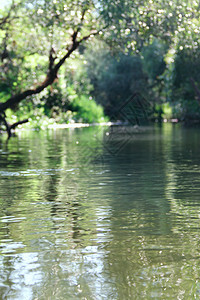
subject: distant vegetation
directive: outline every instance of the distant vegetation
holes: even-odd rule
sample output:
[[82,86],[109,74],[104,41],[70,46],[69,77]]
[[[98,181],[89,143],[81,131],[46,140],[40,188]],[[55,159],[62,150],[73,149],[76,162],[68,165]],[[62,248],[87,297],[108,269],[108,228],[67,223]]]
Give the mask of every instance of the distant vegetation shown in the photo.
[[200,38],[200,9],[198,1],[147,1],[143,0],[131,1],[120,0],[116,1],[106,0],[95,1],[89,0],[68,1],[60,0],[44,0],[40,1],[14,0],[0,11],[0,117],[2,125],[6,127],[8,132],[26,118],[32,127],[41,127],[56,122],[60,123],[77,122],[101,122],[112,118],[113,112],[132,95],[136,93],[149,103],[149,119],[160,121],[164,118],[176,118],[184,122],[200,121],[200,53],[199,48]]

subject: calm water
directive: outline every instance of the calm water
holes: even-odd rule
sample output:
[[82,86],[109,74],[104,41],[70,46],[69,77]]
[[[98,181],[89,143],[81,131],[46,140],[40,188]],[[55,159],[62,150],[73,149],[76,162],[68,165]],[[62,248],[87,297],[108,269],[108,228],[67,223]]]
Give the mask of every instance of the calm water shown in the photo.
[[162,128],[154,127],[144,128],[139,131],[135,129],[96,127],[39,132],[23,132],[6,143],[6,137],[2,136],[0,142],[0,299],[57,299],[107,299],[125,299],[200,299],[200,129],[185,129],[177,125],[166,124]]

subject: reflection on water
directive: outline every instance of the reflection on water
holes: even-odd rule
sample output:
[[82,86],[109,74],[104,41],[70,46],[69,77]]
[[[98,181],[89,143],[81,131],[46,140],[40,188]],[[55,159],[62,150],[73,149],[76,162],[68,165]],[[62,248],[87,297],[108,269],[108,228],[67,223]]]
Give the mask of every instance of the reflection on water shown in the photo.
[[161,128],[153,127],[140,130],[128,130],[92,127],[80,129],[43,132],[24,132],[13,138],[6,144],[2,138],[0,142],[0,298],[5,299],[142,299],[200,299],[200,237],[199,233],[200,205],[199,195],[200,165],[200,146],[199,129],[186,129],[168,124]]

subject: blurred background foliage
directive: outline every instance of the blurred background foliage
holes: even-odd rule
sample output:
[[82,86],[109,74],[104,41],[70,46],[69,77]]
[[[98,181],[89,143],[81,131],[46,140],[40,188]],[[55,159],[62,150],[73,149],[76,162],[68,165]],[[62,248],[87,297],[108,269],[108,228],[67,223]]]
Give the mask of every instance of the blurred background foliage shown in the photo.
[[126,0],[114,2],[109,0],[91,1],[81,0],[77,1],[49,0],[37,1],[17,0],[3,4],[0,13],[0,101],[4,102],[12,96],[38,84],[43,81],[48,69],[49,50],[53,47],[57,61],[63,56],[72,39],[73,32],[78,29],[79,38],[91,33],[95,29],[99,34],[82,43],[61,68],[58,77],[53,84],[38,94],[25,99],[16,106],[7,110],[6,114],[10,122],[16,121],[22,118],[29,118],[31,126],[36,128],[55,123],[83,122],[94,123],[104,122],[111,119],[116,110],[132,95],[136,93],[149,103],[149,119],[160,121],[164,118],[169,119],[176,118],[184,122],[200,121],[200,57],[199,52],[200,32],[199,3],[195,1],[153,1],[138,0],[133,2]]

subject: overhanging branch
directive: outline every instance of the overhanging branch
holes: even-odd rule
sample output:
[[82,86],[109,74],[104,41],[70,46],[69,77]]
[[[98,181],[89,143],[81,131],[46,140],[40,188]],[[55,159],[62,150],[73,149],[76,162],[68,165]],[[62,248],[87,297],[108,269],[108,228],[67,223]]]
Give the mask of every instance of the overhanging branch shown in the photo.
[[11,125],[10,126],[10,130],[14,129],[19,125],[29,122],[29,120],[28,119],[24,119],[24,120],[16,122]]
[[10,23],[11,21],[12,20],[16,18],[16,16],[13,16],[11,19],[11,14],[12,10],[16,7],[16,4],[14,2],[14,0],[13,0],[9,10],[6,16],[1,18],[0,19],[0,29],[3,29],[3,26],[6,24]]
[[67,49],[67,53],[59,60],[57,64],[53,65],[56,58],[53,54],[53,49],[50,50],[48,72],[44,81],[43,82],[38,84],[36,88],[27,90],[11,97],[5,102],[4,103],[0,103],[0,113],[5,111],[6,109],[11,108],[19,103],[23,100],[32,95],[38,94],[42,91],[47,87],[52,84],[57,77],[57,74],[60,68],[64,63],[69,56],[77,49],[82,42],[87,40],[92,36],[98,35],[99,34],[101,30],[96,31],[95,29],[95,31],[91,31],[91,33],[81,38],[81,39],[77,41],[77,34],[75,34],[70,48]]

